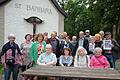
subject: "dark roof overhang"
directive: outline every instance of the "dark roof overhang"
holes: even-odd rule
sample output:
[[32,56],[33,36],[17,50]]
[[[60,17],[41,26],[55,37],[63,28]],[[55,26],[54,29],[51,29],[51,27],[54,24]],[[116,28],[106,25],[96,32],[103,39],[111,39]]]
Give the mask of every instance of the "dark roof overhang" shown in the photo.
[[9,1],[12,1],[10,0],[0,0],[0,7],[3,3],[4,4]]
[[54,5],[60,13],[66,17],[67,17],[67,13],[60,7],[56,0],[50,0]]

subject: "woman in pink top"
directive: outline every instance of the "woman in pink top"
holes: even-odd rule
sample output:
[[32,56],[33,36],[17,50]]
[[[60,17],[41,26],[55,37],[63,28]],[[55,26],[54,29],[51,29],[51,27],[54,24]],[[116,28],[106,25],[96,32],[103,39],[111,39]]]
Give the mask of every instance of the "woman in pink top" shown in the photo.
[[93,68],[109,68],[109,62],[108,62],[106,57],[102,55],[102,49],[100,47],[96,47],[94,51],[94,55],[95,53],[94,57],[93,55],[90,61],[90,67]]

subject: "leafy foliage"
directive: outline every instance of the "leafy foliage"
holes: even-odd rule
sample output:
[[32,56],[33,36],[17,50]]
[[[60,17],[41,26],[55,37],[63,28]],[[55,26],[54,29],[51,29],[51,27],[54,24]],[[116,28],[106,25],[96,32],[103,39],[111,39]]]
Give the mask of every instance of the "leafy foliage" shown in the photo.
[[74,35],[78,34],[80,30],[81,30],[85,31],[83,30],[89,29],[92,33],[93,34],[94,34],[101,30],[108,31],[112,32],[113,30],[113,25],[117,26],[116,27],[116,31],[118,36],[119,36],[120,26],[120,0],[61,0],[64,2],[60,2],[65,5],[62,8],[67,12],[68,16],[65,20],[65,31],[69,33],[67,34]]

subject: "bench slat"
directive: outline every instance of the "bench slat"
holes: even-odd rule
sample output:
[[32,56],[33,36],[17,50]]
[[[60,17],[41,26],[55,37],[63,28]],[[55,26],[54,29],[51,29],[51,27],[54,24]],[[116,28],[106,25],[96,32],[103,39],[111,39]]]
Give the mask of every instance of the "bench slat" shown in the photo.
[[33,67],[22,73],[22,75],[26,75],[37,76],[45,76],[60,77],[67,77],[80,78],[95,79],[103,79],[116,80],[120,80],[120,73],[119,75],[118,71],[110,69],[96,69],[84,68],[70,67],[53,66],[35,66],[37,67]]

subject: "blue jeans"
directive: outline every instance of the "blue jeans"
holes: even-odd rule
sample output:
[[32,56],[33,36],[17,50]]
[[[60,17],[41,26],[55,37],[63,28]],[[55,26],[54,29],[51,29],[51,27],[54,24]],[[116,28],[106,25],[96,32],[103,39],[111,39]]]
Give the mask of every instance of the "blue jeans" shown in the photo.
[[108,53],[106,53],[104,54],[108,61],[109,61],[110,65],[111,68],[115,68],[115,63],[113,57],[113,55]]
[[18,80],[19,67],[19,65],[15,64],[12,66],[4,69],[4,80],[10,80],[11,73],[12,71],[12,76],[13,80]]

